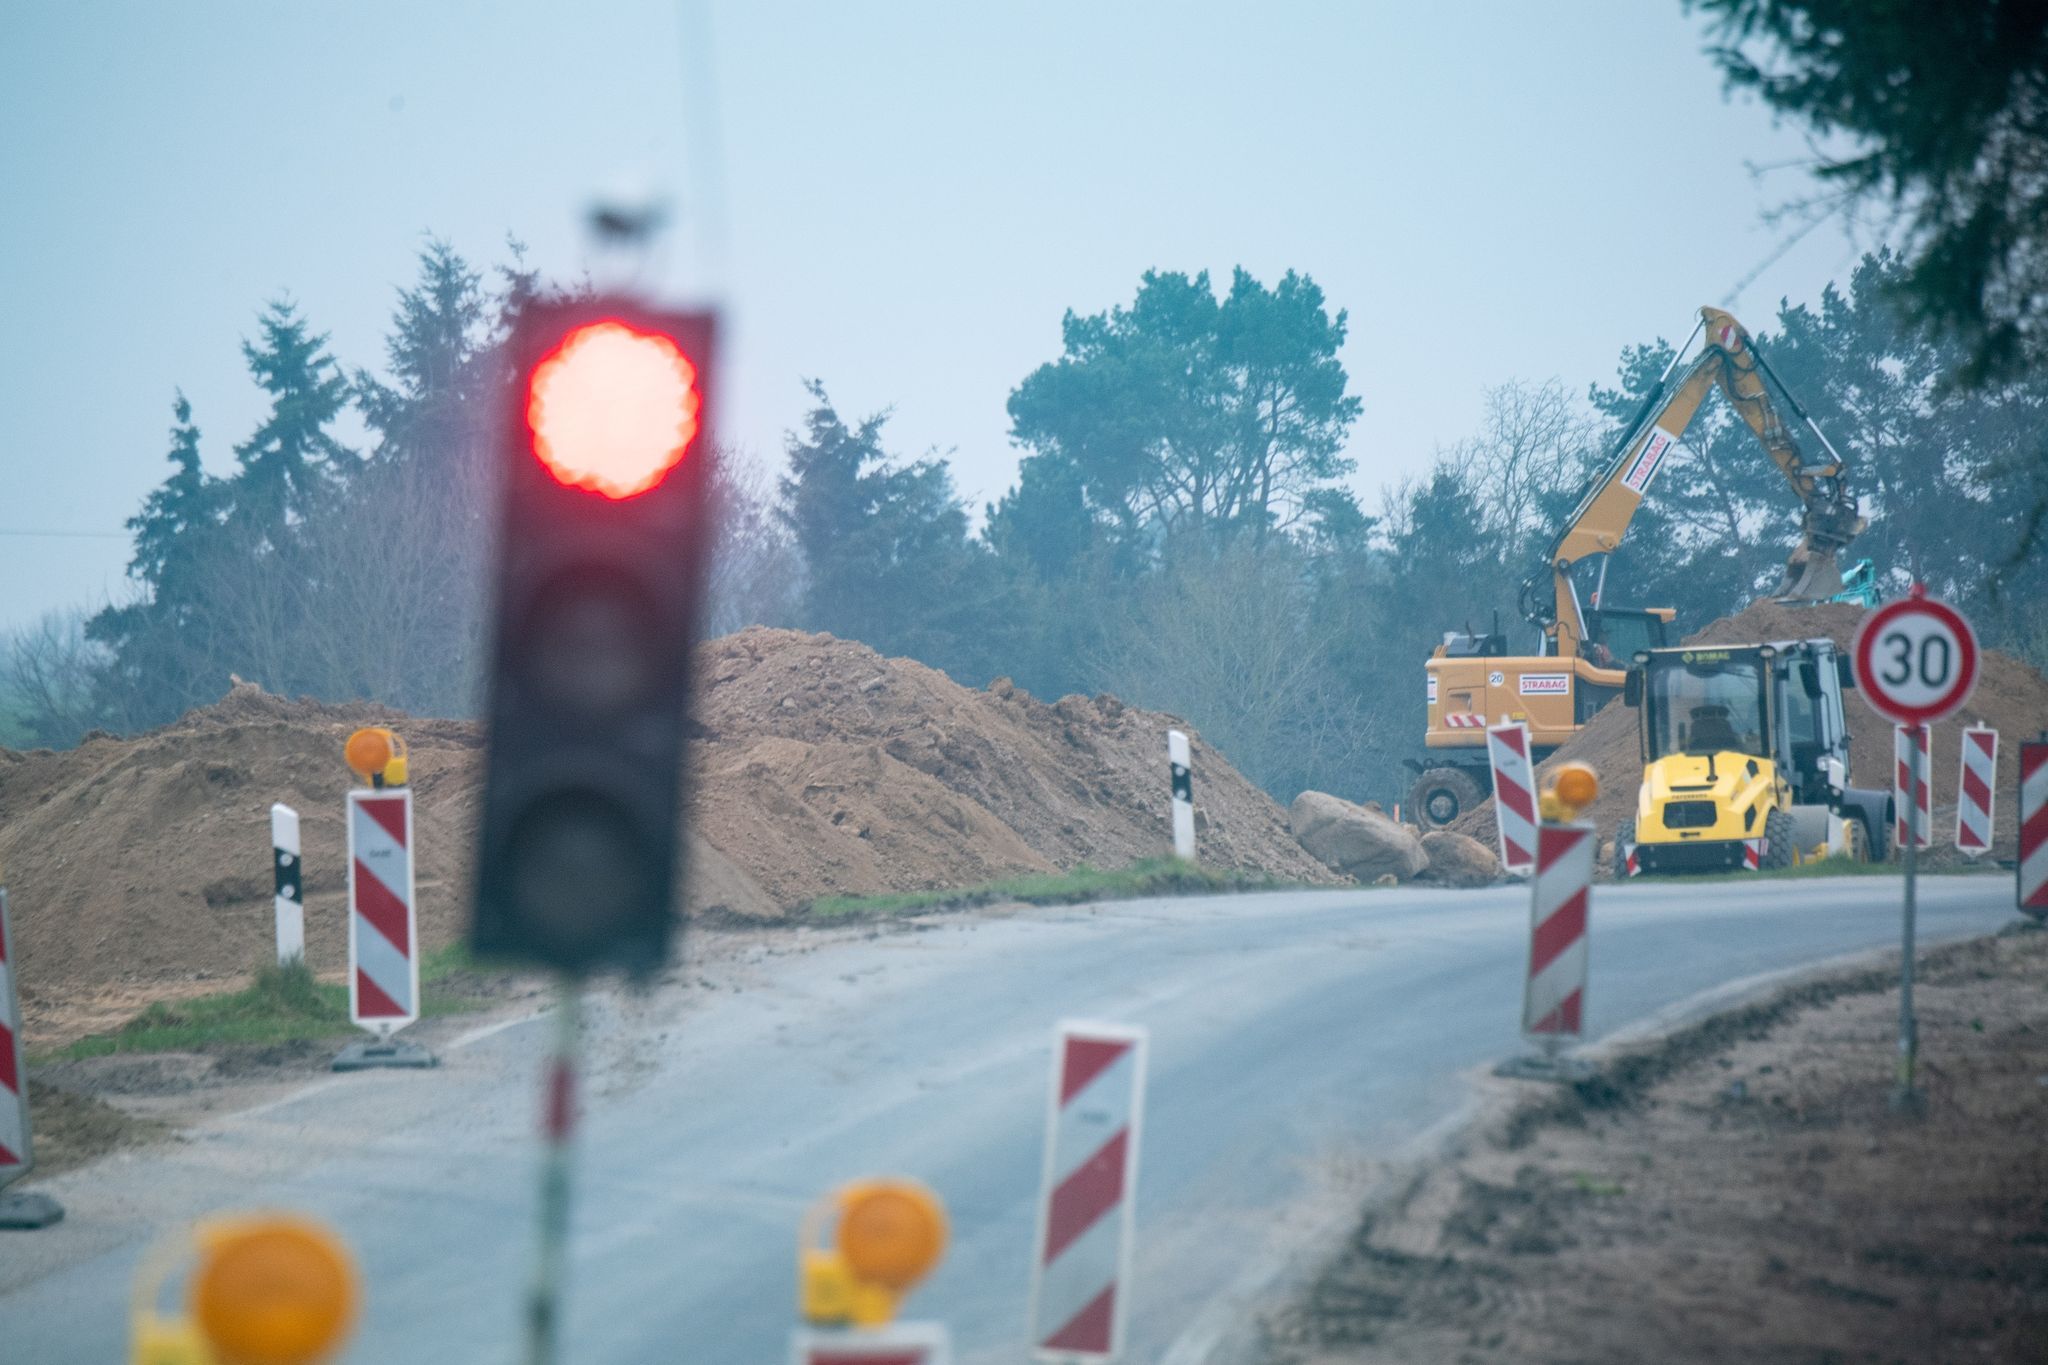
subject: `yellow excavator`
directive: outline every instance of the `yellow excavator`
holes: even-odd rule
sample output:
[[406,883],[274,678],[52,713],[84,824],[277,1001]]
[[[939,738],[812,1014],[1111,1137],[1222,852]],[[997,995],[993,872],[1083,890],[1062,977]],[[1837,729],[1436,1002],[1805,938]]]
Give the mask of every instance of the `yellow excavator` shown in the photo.
[[[1803,508],[1802,532],[1773,598],[1785,602],[1822,602],[1845,590],[1837,556],[1867,526],[1845,481],[1845,461],[1771,369],[1739,321],[1721,309],[1702,307],[1699,322],[1625,430],[1603,471],[1592,480],[1540,566],[1522,585],[1521,608],[1540,633],[1536,655],[1510,655],[1505,634],[1448,633],[1427,662],[1426,760],[1405,760],[1417,776],[1408,796],[1413,817],[1425,830],[1443,827],[1480,802],[1490,787],[1484,728],[1504,721],[1526,721],[1537,759],[1548,756],[1623,689],[1628,663],[1640,652],[1664,646],[1674,609],[1611,606],[1606,593],[1607,564],[1657,474],[1685,433],[1710,390],[1718,386],[1787,480]],[[1772,388],[1818,442],[1827,458],[1810,464],[1773,399]],[[1680,373],[1681,363],[1702,335],[1705,343]]]

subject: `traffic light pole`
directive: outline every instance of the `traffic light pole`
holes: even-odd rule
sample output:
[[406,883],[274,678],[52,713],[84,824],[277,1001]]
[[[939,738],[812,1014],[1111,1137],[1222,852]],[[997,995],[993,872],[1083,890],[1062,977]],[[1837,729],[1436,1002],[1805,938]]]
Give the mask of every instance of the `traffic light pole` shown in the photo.
[[527,1311],[527,1365],[552,1365],[557,1360],[563,1283],[571,1199],[571,1146],[577,1110],[576,1090],[581,1048],[581,985],[575,977],[564,976],[559,990],[554,1037],[544,1077],[542,1130],[543,1154],[540,1178],[538,1255]]

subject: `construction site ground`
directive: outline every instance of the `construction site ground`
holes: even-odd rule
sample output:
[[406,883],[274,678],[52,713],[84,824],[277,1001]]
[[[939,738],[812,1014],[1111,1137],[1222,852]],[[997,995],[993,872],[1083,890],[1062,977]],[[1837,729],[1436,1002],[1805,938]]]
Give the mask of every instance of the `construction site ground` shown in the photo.
[[1892,1106],[1898,999],[1896,960],[1795,986],[1610,1061],[1599,1079],[1574,1089],[1513,1099],[1388,1201],[1369,1210],[1339,1256],[1266,1325],[1265,1365],[1337,1365],[1341,1362],[1775,1362],[2034,1361],[2048,1359],[2048,988],[2048,933],[2030,925],[1927,954],[1918,987],[1924,1113]]
[[[828,636],[755,628],[703,644],[691,753],[688,911],[700,924],[797,923],[818,899],[967,886],[1018,875],[1120,867],[1171,849],[1165,731],[1184,722],[1103,696],[1038,701],[1000,679],[984,689],[966,689],[931,668]],[[0,883],[11,891],[26,1034],[36,1049],[116,1026],[152,1001],[228,989],[272,956],[271,803],[291,804],[302,816],[308,963],[325,975],[346,965],[343,800],[353,782],[341,761],[343,740],[358,725],[393,725],[408,743],[415,800],[419,934],[429,952],[456,940],[465,920],[482,777],[483,735],[475,722],[407,717],[373,705],[287,700],[246,684],[169,726],[130,738],[95,734],[71,751],[0,752]],[[1294,885],[1342,882],[1294,841],[1281,808],[1192,732],[1203,864]]]

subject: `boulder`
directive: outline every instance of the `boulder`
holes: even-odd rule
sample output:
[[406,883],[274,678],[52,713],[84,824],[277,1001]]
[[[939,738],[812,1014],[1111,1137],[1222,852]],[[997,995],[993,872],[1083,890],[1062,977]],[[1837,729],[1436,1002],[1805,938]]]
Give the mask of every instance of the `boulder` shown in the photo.
[[1502,869],[1494,850],[1468,836],[1444,828],[1421,835],[1420,843],[1429,863],[1419,879],[1438,885],[1457,887],[1487,886],[1499,879]]
[[1333,870],[1367,885],[1387,876],[1406,881],[1426,869],[1429,861],[1418,838],[1389,817],[1322,792],[1306,791],[1296,797],[1289,811],[1290,828],[1304,849]]

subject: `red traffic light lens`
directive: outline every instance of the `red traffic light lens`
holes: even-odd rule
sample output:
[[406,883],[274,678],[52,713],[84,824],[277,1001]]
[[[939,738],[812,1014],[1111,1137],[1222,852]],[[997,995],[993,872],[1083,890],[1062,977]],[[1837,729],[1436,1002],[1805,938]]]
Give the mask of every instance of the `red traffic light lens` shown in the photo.
[[527,417],[534,453],[557,481],[617,499],[632,497],[657,485],[683,458],[697,432],[700,404],[696,368],[671,338],[610,319],[577,327],[534,367],[529,383]]

